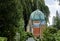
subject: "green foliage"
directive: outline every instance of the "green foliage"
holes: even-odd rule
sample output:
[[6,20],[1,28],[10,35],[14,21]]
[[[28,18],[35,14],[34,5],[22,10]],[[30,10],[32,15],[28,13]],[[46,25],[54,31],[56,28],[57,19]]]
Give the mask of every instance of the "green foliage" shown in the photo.
[[60,41],[60,30],[58,31],[56,31],[58,32],[54,34],[55,38],[56,41]]
[[58,11],[56,11],[56,17],[52,18],[54,19],[53,22],[53,26],[59,30],[60,28],[60,17]]
[[60,41],[60,30],[56,30],[58,29],[53,27],[49,27],[44,31],[42,40],[45,41]]
[[26,41],[29,37],[33,37],[32,33],[26,32],[21,33],[21,34],[20,38],[21,36],[20,41]]
[[0,41],[7,41],[7,38],[4,37],[0,37]]
[[20,25],[19,24],[21,13],[22,11],[18,9],[18,0],[0,0],[0,36],[5,37],[9,38],[8,39],[8,41],[14,41],[15,31],[17,27],[18,29]]
[[57,41],[55,39],[55,35],[53,34],[57,33],[57,29],[55,28],[50,28],[52,27],[48,28],[47,27],[46,31],[44,31],[43,37],[43,41]]
[[32,37],[32,33],[26,32],[24,30],[24,23],[23,18],[21,18],[19,24],[20,22],[20,26],[18,30],[19,30],[20,36],[20,41],[27,41],[25,40],[29,38],[27,37]]
[[24,29],[24,25],[23,27],[24,23],[23,18],[22,19],[21,17],[20,22],[21,20],[19,29],[20,37],[20,41],[26,41],[27,38],[32,36],[32,34],[28,32],[25,32]]

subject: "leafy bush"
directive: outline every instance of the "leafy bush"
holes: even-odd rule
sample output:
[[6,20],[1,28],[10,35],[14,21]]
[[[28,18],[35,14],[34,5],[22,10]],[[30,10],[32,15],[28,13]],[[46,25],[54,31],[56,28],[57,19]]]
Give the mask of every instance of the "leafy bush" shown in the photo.
[[0,41],[7,41],[7,38],[4,37],[0,37]]
[[27,32],[23,32],[23,34],[21,34],[20,38],[21,36],[20,41],[26,41],[29,37],[33,37],[32,33]]
[[55,34],[57,33],[57,29],[55,28],[50,28],[52,27],[48,28],[47,27],[46,31],[44,31],[43,37],[43,41],[56,41],[55,38]]
[[56,41],[60,41],[60,30],[58,31],[56,31],[58,32],[54,34],[55,38]]

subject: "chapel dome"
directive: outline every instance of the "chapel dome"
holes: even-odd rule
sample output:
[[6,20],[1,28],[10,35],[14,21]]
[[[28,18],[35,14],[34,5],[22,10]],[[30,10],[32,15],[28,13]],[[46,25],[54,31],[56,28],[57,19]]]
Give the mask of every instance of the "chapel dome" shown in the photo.
[[39,21],[44,20],[45,20],[45,16],[43,12],[42,12],[38,9],[36,10],[35,11],[31,13],[30,19],[33,20],[41,20]]

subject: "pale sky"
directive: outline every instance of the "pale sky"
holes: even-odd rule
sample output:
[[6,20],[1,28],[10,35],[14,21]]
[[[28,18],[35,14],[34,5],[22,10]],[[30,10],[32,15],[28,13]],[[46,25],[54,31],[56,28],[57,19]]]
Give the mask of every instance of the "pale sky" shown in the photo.
[[[48,26],[49,25],[52,25],[52,20],[53,16],[56,16],[56,10],[60,11],[60,6],[57,4],[60,3],[56,0],[45,0],[45,4],[49,7],[50,14],[49,19],[50,24],[48,22]],[[60,13],[60,12],[59,11],[59,13]]]

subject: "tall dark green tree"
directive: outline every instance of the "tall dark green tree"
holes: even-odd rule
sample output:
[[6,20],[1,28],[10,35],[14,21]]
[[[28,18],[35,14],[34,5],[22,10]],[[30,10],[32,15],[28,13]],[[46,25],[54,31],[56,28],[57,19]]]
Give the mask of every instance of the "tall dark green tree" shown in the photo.
[[54,17],[53,26],[57,28],[58,29],[60,29],[60,19],[58,11],[56,11],[56,17]]
[[[15,32],[15,28],[18,28],[19,27],[19,23],[21,14],[20,14],[22,11],[19,11],[18,6],[18,0],[0,0],[0,36],[3,37],[7,37],[8,39],[8,41],[14,41],[13,38],[14,40]],[[20,13],[19,13],[19,12],[20,12]]]

